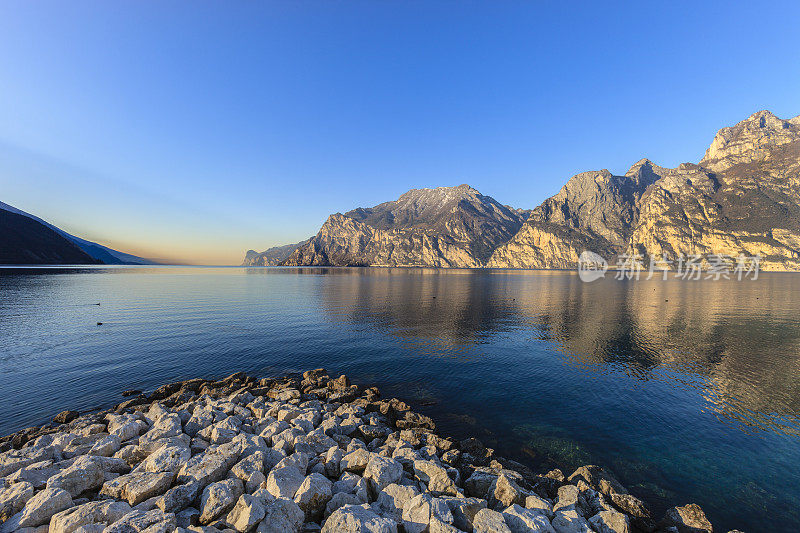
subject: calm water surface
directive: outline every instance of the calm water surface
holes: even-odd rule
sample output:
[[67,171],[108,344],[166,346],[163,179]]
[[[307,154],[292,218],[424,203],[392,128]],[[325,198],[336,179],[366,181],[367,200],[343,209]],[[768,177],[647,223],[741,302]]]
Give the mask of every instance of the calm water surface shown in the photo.
[[618,281],[611,279],[585,284],[568,272],[355,269],[121,268],[0,269],[0,434],[47,421],[58,410],[106,407],[123,400],[118,393],[129,388],[151,389],[162,383],[194,377],[221,377],[240,370],[259,375],[272,375],[324,366],[332,373],[347,373],[358,383],[379,385],[384,395],[400,396],[435,418],[443,432],[458,436],[474,434],[502,453],[539,470],[557,466],[566,471],[591,462],[611,468],[631,491],[649,502],[659,517],[668,506],[696,502],[703,506],[718,530],[797,531],[800,508],[800,274],[762,274],[758,281]]

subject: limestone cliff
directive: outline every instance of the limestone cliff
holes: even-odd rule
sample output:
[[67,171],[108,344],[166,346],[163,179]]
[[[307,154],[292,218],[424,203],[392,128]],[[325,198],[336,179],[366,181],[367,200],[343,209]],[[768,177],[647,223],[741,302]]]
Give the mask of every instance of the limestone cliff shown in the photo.
[[656,258],[695,254],[761,255],[763,270],[800,270],[800,117],[783,121],[767,111],[761,111],[734,126],[720,130],[699,164],[685,163],[674,169],[662,168],[645,159],[638,162],[623,176],[613,176],[607,171],[579,174],[570,179],[558,194],[537,207],[515,237],[497,249],[486,264],[491,267],[544,268],[573,268],[582,250],[592,250],[612,261],[620,253],[636,253]]
[[283,264],[287,265],[319,265],[352,266],[358,265],[393,266],[481,267],[497,247],[511,238],[519,229],[529,213],[504,206],[466,185],[461,186],[411,190],[395,201],[387,202],[371,208],[359,208],[344,214],[331,215],[316,236],[296,249]]
[[249,252],[245,264],[410,266],[520,268],[574,268],[582,251],[594,251],[613,263],[620,254],[637,254],[658,259],[692,254],[761,255],[761,268],[772,270],[800,270],[800,116],[786,121],[762,110],[734,126],[720,129],[699,164],[685,163],[673,169],[661,167],[644,158],[621,177],[605,170],[577,173],[557,193],[530,212],[509,208],[465,185],[408,191],[395,201],[330,216],[316,236],[300,244],[272,249],[260,254]]

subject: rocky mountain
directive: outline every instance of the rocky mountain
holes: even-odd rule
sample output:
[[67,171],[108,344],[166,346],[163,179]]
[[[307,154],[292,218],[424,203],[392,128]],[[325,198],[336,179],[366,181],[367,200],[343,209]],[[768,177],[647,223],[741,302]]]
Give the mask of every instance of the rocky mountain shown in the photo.
[[[409,191],[395,201],[330,216],[317,235],[299,245],[271,249],[276,263],[291,265],[355,265],[512,268],[574,268],[582,251],[594,251],[614,264],[620,254],[641,254],[643,258],[674,259],[679,256],[719,254],[762,257],[761,268],[771,270],[800,270],[800,116],[784,121],[768,111],[759,111],[736,125],[719,130],[701,161],[664,169],[646,158],[638,161],[622,177],[605,170],[584,172],[571,177],[560,191],[530,212],[508,208],[466,185]],[[261,261],[259,254],[249,252],[245,261]],[[281,263],[280,256],[289,248],[295,248]]]
[[105,264],[124,264],[128,265],[143,264],[158,264],[151,260],[118,251],[102,245],[72,235],[38,217],[7,204],[0,202],[0,210],[12,213],[26,217],[39,223],[54,231],[66,239],[74,244],[85,253],[98,262]]
[[467,185],[460,186],[410,190],[395,201],[387,202],[371,208],[359,208],[344,214],[331,215],[316,235],[300,246],[284,261],[284,265],[386,266],[482,267],[494,250],[517,233],[528,213],[505,206]]
[[87,254],[75,244],[50,228],[26,216],[0,209],[0,264],[95,264],[100,262]]
[[658,259],[694,254],[761,255],[763,270],[800,270],[800,117],[783,121],[768,111],[760,111],[734,126],[720,130],[699,164],[684,163],[673,169],[660,167],[645,159],[638,162],[623,176],[613,176],[606,170],[575,175],[558,194],[537,207],[515,237],[497,249],[487,263],[488,267],[547,268],[573,268],[582,250],[594,251],[611,261],[620,253],[637,254]]
[[284,261],[299,247],[307,243],[310,239],[303,242],[273,247],[259,253],[254,250],[247,250],[242,266],[275,266],[279,265]]

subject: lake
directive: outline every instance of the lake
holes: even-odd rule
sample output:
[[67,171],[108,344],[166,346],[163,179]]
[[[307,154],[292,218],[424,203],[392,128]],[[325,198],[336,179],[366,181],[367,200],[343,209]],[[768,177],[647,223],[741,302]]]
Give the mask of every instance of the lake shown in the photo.
[[538,271],[330,268],[78,267],[74,268],[1,268],[0,282],[0,435],[45,422],[62,409],[89,410],[119,403],[123,389],[151,389],[163,383],[195,377],[218,378],[240,370],[262,377],[325,367],[332,374],[346,373],[358,385],[379,385],[384,396],[399,396],[435,420],[442,433],[460,437],[475,435],[498,452],[531,466],[536,472],[559,466],[567,475],[578,465],[593,463],[609,467],[632,492],[646,500],[659,518],[668,506],[697,502],[719,530],[796,531],[800,512],[800,274],[762,273],[757,281],[617,280],[611,277],[585,284],[573,272]]

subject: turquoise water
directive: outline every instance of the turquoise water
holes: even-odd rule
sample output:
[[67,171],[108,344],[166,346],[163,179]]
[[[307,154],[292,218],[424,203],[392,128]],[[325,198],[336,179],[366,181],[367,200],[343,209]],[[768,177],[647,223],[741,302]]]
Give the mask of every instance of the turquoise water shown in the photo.
[[165,267],[0,269],[0,434],[47,421],[58,410],[107,407],[122,400],[120,391],[132,388],[150,389],[166,382],[193,377],[221,377],[238,370],[268,376],[323,366],[333,373],[346,373],[361,385],[378,384],[385,395],[401,396],[435,419],[442,431],[457,436],[476,435],[495,449],[538,470],[557,466],[566,471],[586,462],[605,465],[660,515],[670,505],[699,502],[719,530],[796,531],[800,510],[800,274],[762,274],[758,281],[617,281],[611,278],[586,285],[570,272],[397,269],[260,269]]

